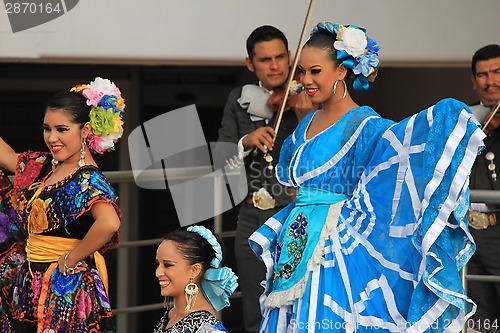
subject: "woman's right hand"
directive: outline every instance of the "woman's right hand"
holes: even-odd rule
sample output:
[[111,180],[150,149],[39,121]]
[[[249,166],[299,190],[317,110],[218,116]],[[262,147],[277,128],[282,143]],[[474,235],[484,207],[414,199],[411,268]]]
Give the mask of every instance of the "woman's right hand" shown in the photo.
[[0,167],[8,170],[13,173],[15,172],[16,167],[17,163],[18,155],[1,137],[0,140]]
[[83,261],[78,261],[75,263],[72,259],[70,255],[72,254],[68,253],[67,253],[60,256],[58,263],[59,267],[59,272],[65,276],[81,273],[81,272],[86,271],[88,266],[86,262],[82,260]]
[[306,94],[304,90],[298,94],[296,96],[295,104],[293,105],[293,109],[299,122],[307,115],[310,111],[315,110],[319,107],[316,103],[312,103]]

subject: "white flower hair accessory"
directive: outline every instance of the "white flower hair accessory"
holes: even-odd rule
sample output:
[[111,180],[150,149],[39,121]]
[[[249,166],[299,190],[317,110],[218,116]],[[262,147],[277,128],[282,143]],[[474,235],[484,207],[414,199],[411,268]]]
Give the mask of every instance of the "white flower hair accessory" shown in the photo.
[[339,51],[345,50],[348,54],[356,58],[360,57],[367,52],[367,36],[362,30],[350,27],[347,27],[342,34],[342,39],[334,42],[334,48]]
[[333,44],[333,48],[337,51],[337,58],[346,67],[352,69],[355,76],[353,86],[356,91],[361,91],[368,90],[370,82],[374,82],[378,72],[377,67],[379,63],[378,54],[380,48],[376,41],[367,36],[365,29],[352,25],[345,26],[337,23],[325,21],[317,24],[311,32],[311,37],[322,31],[333,35],[337,38]]
[[202,226],[191,226],[186,229],[189,232],[193,232],[197,233],[206,240],[212,247],[214,249],[215,255],[211,262],[211,268],[207,269],[201,284],[202,286],[202,293],[216,311],[220,311],[225,307],[230,305],[229,300],[229,296],[234,292],[238,285],[236,276],[230,268],[226,267],[220,267],[222,259],[222,250],[216,238],[210,230]]
[[78,85],[69,90],[72,92],[78,92],[87,98],[87,105],[92,106],[89,115],[92,129],[87,138],[87,143],[92,152],[103,154],[104,152],[114,150],[114,144],[123,136],[123,123],[122,119],[125,106],[124,100],[119,89],[114,83],[107,79],[96,77],[95,80],[87,84]]

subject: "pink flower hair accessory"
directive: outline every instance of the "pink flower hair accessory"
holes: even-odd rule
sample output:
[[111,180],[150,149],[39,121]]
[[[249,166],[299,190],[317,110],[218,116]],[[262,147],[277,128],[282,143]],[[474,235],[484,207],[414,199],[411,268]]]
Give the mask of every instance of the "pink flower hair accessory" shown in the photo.
[[90,133],[86,140],[89,147],[92,152],[102,154],[105,152],[114,150],[114,144],[123,136],[123,123],[122,119],[125,106],[124,100],[121,95],[120,89],[110,80],[98,77],[88,84],[77,85],[70,90],[72,92],[78,92],[87,98],[87,105],[91,106],[91,110],[89,114],[90,122],[92,128]]

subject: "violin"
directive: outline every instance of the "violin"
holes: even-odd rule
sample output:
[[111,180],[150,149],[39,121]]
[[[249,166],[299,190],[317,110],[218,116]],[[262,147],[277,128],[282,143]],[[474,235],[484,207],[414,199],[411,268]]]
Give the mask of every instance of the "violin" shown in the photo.
[[[291,83],[290,90],[288,97],[285,104],[285,108],[290,108],[294,109],[297,104],[298,100],[298,94],[303,90],[303,86],[300,82],[300,73],[296,72]],[[284,96],[286,89],[285,85],[274,89],[271,95],[268,100],[268,103],[272,111],[275,112],[279,111],[284,99]]]
[[488,114],[484,118],[482,124],[481,122],[482,128],[486,135],[493,131],[500,127],[500,120],[496,116],[500,106],[500,103],[497,103],[497,105],[495,108],[491,108],[491,109]]

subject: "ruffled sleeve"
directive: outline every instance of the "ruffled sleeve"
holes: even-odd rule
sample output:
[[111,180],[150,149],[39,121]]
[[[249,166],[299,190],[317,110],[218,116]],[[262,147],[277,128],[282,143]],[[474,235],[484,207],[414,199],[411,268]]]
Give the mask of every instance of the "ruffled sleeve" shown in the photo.
[[50,164],[51,158],[48,159],[49,153],[43,152],[28,151],[19,155],[14,179],[14,186],[20,189],[24,189],[28,187],[34,183],[42,180],[47,174],[50,170]]
[[40,181],[50,169],[50,162],[47,158],[48,153],[31,151],[27,151],[19,155],[18,159],[13,184],[1,170],[0,172],[0,242],[4,242],[7,240],[18,241],[22,241],[26,238],[25,225],[25,220],[23,217],[23,208],[25,204],[24,190],[34,183]]
[[[393,122],[393,121],[386,119],[376,116],[378,117],[371,117],[364,125],[354,146],[353,170],[352,174],[353,176],[352,183],[357,183],[362,173],[363,173],[374,153],[378,143],[383,134]],[[364,123],[361,121],[357,121],[354,123]]]
[[[115,191],[107,179],[100,170],[93,167],[80,169],[71,180],[64,185],[64,189],[57,192],[55,200],[62,204],[54,205],[54,209],[56,213],[61,219],[67,225],[75,221],[84,214],[89,212],[95,203],[103,202],[111,204],[121,219],[121,212],[118,206]],[[117,245],[119,237],[117,233],[104,247],[101,251]]]

